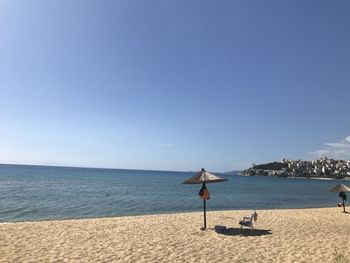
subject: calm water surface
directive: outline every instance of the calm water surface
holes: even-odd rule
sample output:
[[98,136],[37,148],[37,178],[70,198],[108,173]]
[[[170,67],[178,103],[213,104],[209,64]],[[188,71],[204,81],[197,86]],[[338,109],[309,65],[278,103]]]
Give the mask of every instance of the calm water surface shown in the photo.
[[[202,211],[202,202],[197,194],[201,185],[184,185],[180,183],[195,174],[190,172],[176,172],[106,169],[58,167],[15,165],[0,165],[0,222],[58,219],[101,217],[197,211]],[[292,208],[323,207],[334,206],[339,201],[336,193],[327,192],[329,188],[340,182],[334,181],[264,177],[247,177],[225,174],[218,174],[228,179],[227,182],[207,184],[211,197],[207,204],[208,210],[253,209]]]

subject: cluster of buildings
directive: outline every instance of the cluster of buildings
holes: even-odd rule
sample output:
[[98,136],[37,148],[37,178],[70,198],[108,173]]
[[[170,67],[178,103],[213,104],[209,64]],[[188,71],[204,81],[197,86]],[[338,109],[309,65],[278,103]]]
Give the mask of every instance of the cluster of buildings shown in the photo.
[[350,177],[350,161],[338,160],[331,159],[331,158],[324,157],[319,159],[310,161],[295,161],[284,159],[281,160],[281,162],[287,164],[288,166],[287,170],[294,176],[300,176],[307,175],[308,177],[317,176],[333,177],[338,178]]
[[324,157],[319,159],[310,161],[294,160],[282,159],[278,169],[265,169],[269,168],[269,164],[265,165],[254,166],[244,171],[244,175],[265,175],[287,177],[320,177],[342,179],[350,179],[350,161],[338,160],[331,159],[331,158]]

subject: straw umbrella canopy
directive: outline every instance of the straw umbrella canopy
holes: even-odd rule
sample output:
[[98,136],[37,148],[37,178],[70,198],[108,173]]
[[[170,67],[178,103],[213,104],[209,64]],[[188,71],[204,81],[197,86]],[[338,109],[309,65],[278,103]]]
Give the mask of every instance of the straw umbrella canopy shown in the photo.
[[[223,178],[208,172],[204,169],[202,168],[200,172],[199,172],[194,176],[183,182],[183,184],[202,184],[202,189],[201,187],[200,195],[203,190],[205,190],[207,191],[206,187],[206,183],[213,183],[227,181],[227,179]],[[206,229],[206,199],[210,199],[209,198],[203,197],[203,201],[204,221],[204,227],[201,229],[204,230]],[[208,194],[209,197],[209,192],[207,192]]]
[[[345,200],[346,197],[344,192],[350,192],[350,188],[347,186],[343,184],[338,184],[338,185],[330,189],[329,190],[329,191],[334,192],[338,192],[343,193],[342,198],[343,212],[347,212],[345,210]],[[344,197],[345,195],[345,198]]]
[[218,182],[227,181],[227,179],[220,177],[209,172],[202,168],[200,172],[199,172],[194,176],[183,182],[183,184],[195,184],[210,183],[214,183]]
[[338,184],[338,185],[330,189],[329,190],[329,191],[334,192],[350,192],[350,188],[347,186],[343,184]]

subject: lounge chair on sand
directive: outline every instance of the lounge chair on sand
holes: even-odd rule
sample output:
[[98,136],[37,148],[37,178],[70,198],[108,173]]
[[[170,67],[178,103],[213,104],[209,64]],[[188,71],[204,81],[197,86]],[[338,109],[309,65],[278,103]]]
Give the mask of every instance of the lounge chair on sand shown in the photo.
[[252,216],[247,216],[243,217],[243,221],[242,219],[239,223],[241,226],[241,230],[243,226],[246,227],[250,227],[248,228],[254,229],[253,222],[257,220],[257,214],[255,210],[251,215]]

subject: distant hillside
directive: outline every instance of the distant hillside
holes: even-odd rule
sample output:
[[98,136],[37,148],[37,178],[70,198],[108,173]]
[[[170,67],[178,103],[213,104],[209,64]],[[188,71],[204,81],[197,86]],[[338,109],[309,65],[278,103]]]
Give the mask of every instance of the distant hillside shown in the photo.
[[253,168],[255,169],[268,170],[282,170],[282,168],[288,168],[288,164],[279,162],[271,162],[271,163],[255,165]]
[[324,157],[319,159],[310,161],[294,160],[283,159],[282,162],[272,162],[264,164],[254,165],[247,169],[242,171],[241,174],[245,176],[266,176],[289,177],[316,178],[324,178],[345,179],[350,178],[350,161],[339,160],[335,160],[331,158]]

